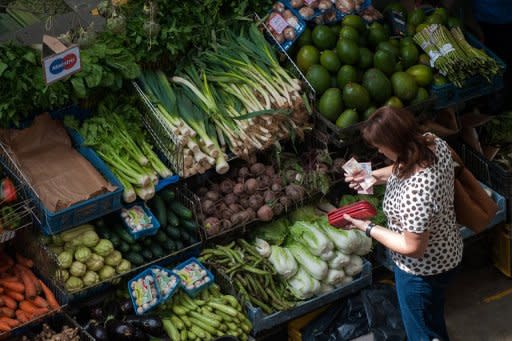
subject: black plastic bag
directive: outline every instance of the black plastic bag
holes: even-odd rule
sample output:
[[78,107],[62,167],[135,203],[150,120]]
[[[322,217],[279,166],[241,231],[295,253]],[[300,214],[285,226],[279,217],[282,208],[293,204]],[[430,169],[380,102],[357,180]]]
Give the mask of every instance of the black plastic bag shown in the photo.
[[348,341],[367,334],[373,333],[375,341],[397,341],[406,340],[406,336],[402,322],[395,290],[393,286],[381,284],[376,284],[356,294],[334,303],[333,306],[312,322],[302,330],[303,339],[313,341]]

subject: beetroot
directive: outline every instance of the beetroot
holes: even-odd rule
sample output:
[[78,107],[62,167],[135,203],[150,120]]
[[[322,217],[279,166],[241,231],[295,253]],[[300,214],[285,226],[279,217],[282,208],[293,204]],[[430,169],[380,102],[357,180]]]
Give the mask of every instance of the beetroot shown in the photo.
[[238,196],[244,193],[244,185],[241,183],[237,183],[233,188],[233,193]]
[[233,181],[229,179],[224,179],[220,184],[220,189],[222,193],[227,194],[232,193],[234,185]]
[[204,222],[204,226],[206,231],[208,235],[214,235],[220,232],[220,222],[218,218],[214,217],[208,217]]
[[264,165],[261,163],[255,163],[250,167],[250,171],[252,175],[257,177],[258,176],[262,175],[266,170],[265,165]]
[[238,197],[233,193],[229,193],[231,194],[227,194],[224,198],[224,202],[229,206],[230,205],[238,202]]
[[249,204],[252,209],[256,211],[257,210],[264,204],[264,198],[259,194],[253,194],[249,199]]
[[257,214],[258,219],[259,219],[263,221],[269,221],[273,219],[274,214],[271,207],[267,205],[263,205],[258,209]]
[[255,193],[257,191],[258,187],[258,183],[256,179],[252,178],[251,178],[247,180],[244,185],[245,189],[245,192],[250,195]]

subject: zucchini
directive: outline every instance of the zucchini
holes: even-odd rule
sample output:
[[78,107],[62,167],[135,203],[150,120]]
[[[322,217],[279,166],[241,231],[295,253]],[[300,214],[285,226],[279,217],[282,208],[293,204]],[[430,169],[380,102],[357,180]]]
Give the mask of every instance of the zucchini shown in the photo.
[[150,247],[149,246],[153,245],[153,241],[152,238],[147,237],[142,240],[142,245],[146,246]]
[[85,224],[76,228],[61,233],[60,235],[61,239],[65,242],[68,242],[78,238],[81,235],[86,232],[91,231],[95,231],[95,227],[93,225],[89,224]]
[[125,255],[124,254],[124,258],[131,262],[133,265],[138,266],[143,265],[145,262],[142,256],[134,252],[130,252]]
[[178,340],[180,339],[180,335],[178,330],[175,325],[174,325],[170,319],[163,319],[162,321],[163,327],[170,340]]
[[168,239],[163,245],[163,247],[167,252],[171,252],[171,253],[176,251],[177,249],[176,243],[172,240]]
[[176,239],[180,238],[181,234],[179,229],[175,227],[171,227],[169,225],[166,229],[166,232],[170,238],[175,239]]
[[172,191],[168,189],[163,189],[159,194],[159,195],[165,202],[169,203],[175,199],[175,193]]
[[141,251],[141,254],[144,258],[145,259],[149,261],[153,260],[154,256],[151,250],[147,249],[145,249]]
[[160,229],[154,237],[155,240],[159,243],[164,243],[168,238],[164,231],[161,230]]
[[173,314],[170,318],[174,325],[180,330],[184,329],[185,327],[184,323],[181,320],[178,316],[174,315]]
[[180,337],[181,341],[184,341],[188,339],[188,334],[186,329],[182,329],[180,333]]
[[118,249],[123,255],[129,252],[130,252],[130,245],[127,243],[123,241],[120,241],[120,243]]
[[154,198],[155,214],[161,226],[165,226],[167,223],[167,214],[165,204],[163,200],[160,196],[156,195]]
[[135,244],[136,242],[136,240],[125,230],[121,228],[115,230],[116,233],[121,239],[130,244]]
[[191,210],[190,210],[182,204],[176,201],[173,201],[169,203],[169,208],[180,217],[187,219],[191,219],[193,215]]
[[156,244],[152,245],[152,252],[155,258],[160,258],[164,256],[165,254],[162,247],[160,245]]
[[171,226],[176,227],[180,225],[180,222],[178,217],[172,210],[168,210],[167,213],[167,222],[169,226]]
[[130,245],[130,247],[133,252],[137,252],[138,253],[142,251],[142,247],[141,245],[137,243],[138,244],[134,244]]

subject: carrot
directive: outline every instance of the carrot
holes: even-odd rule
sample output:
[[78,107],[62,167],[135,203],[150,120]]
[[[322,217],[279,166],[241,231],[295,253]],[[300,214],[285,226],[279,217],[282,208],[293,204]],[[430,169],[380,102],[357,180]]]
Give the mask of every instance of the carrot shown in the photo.
[[40,296],[36,296],[33,300],[29,300],[37,306],[41,308],[48,308],[49,306],[48,302],[45,299]]
[[19,282],[19,278],[16,276],[12,276],[6,273],[4,273],[0,276],[0,280],[12,282]]
[[11,309],[16,309],[17,305],[17,302],[12,298],[6,295],[1,295],[0,298],[4,302],[5,306]]
[[13,317],[15,316],[15,311],[12,309],[6,307],[2,307],[1,309],[0,307],[0,316]]
[[23,256],[18,253],[16,253],[16,261],[20,264],[28,268],[32,268],[34,264],[32,260]]
[[19,325],[20,323],[19,321],[12,318],[4,317],[0,317],[0,322],[4,322],[11,327],[15,327]]
[[31,314],[36,316],[44,314],[48,312],[48,308],[40,308],[35,305],[29,301],[25,300],[21,302],[20,301],[19,307],[20,305],[20,309],[27,313]]
[[27,268],[25,268],[21,266],[16,266],[15,270],[17,274],[21,279],[24,285],[25,289],[25,295],[27,298],[32,299],[36,297],[37,296],[36,287],[30,276],[27,272],[32,272]]
[[3,332],[7,332],[11,330],[12,328],[4,322],[0,322],[0,331]]
[[40,280],[39,281],[40,284],[45,297],[49,305],[52,309],[57,309],[61,306],[60,305],[52,292],[46,285],[45,283]]
[[0,280],[0,285],[4,287],[6,289],[21,293],[24,293],[25,289],[24,285],[22,283]]
[[42,290],[41,286],[38,279],[30,269],[25,267],[19,266],[20,267],[23,269],[30,280],[30,282],[34,284],[36,292],[36,296],[37,295],[41,294]]
[[7,290],[5,294],[10,297],[17,301],[23,301],[25,299],[24,295],[16,292],[15,291]]
[[28,322],[30,319],[28,315],[23,311],[18,309],[15,313],[16,314],[16,318],[22,323]]
[[2,287],[0,287],[0,293],[1,295],[4,291],[4,288]]

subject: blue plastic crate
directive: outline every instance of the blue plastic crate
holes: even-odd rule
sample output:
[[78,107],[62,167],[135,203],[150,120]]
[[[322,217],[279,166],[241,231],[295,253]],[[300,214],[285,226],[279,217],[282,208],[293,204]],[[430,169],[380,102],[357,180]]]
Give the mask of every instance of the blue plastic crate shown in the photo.
[[[287,0],[283,0],[279,1],[276,1],[281,3],[291,11],[297,18],[298,22],[298,26],[294,28],[295,30],[295,39],[290,41],[291,40],[285,40],[283,43],[279,43],[275,37],[271,33],[269,25],[267,23],[267,19],[265,19],[265,23],[264,27],[266,28],[270,41],[281,48],[281,49],[285,51],[289,50],[292,45],[297,41],[306,28],[306,24],[304,20],[291,6]],[[275,12],[272,8],[267,16]],[[282,19],[287,21],[284,18]]]
[[[160,227],[160,223],[152,212],[146,204],[142,202],[135,202],[122,208],[129,209],[135,206],[140,206],[143,210],[146,215],[150,217],[151,223],[153,226],[150,228],[145,229],[141,231],[134,232],[128,225],[123,217],[121,216],[122,223],[128,233],[136,240],[145,236],[150,236],[155,235],[158,231]],[[122,210],[120,214],[122,214]]]
[[[128,281],[127,287],[129,295],[133,305],[134,311],[136,315],[142,315],[148,312],[156,307],[161,303],[161,299],[156,281],[157,281],[151,269],[146,269]],[[155,303],[146,307],[141,307],[141,310],[139,311],[139,307],[136,303],[136,298],[132,292],[132,284],[134,284],[141,278],[145,277],[148,276],[153,279],[153,283],[155,287],[156,295],[151,294],[151,298],[155,299]],[[144,284],[143,286],[146,290],[150,289],[145,286]]]
[[[153,266],[150,268],[154,275],[154,276],[157,280],[157,287],[159,291],[161,300],[161,302],[165,302],[166,301],[174,295],[174,294],[180,287],[181,282],[180,277],[168,269],[158,266]],[[176,279],[176,283],[174,287],[166,294],[164,294],[159,282],[158,278],[158,274],[157,272],[158,270],[167,274],[168,277],[172,277]]]
[[461,88],[456,87],[452,82],[444,85],[438,86],[433,85],[431,88],[431,95],[436,97],[435,109],[445,108],[458,103],[463,102],[478,97],[490,94],[503,88],[503,75],[507,65],[498,56],[485,46],[475,37],[469,33],[465,32],[465,36],[469,44],[479,49],[483,49],[486,53],[488,55],[496,61],[501,70],[490,82],[482,76],[478,75],[474,76],[467,80],[463,87]]
[[266,316],[260,308],[256,308],[248,304],[247,307],[247,314],[253,326],[252,334],[256,335],[265,330],[267,330],[285,323],[335,301],[343,297],[348,296],[368,286],[372,283],[372,267],[370,263],[364,259],[363,270],[352,282],[347,284],[332,291],[303,302],[299,304],[290,310],[286,311],[280,311]]

